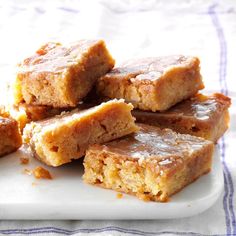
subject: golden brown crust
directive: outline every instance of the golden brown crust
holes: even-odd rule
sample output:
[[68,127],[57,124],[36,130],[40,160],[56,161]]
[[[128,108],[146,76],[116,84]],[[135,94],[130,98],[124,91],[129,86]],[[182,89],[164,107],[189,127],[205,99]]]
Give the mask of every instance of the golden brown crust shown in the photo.
[[136,118],[138,122],[145,123],[151,125],[157,126],[163,128],[171,128],[177,132],[189,134],[205,138],[215,142],[222,136],[227,129],[229,124],[229,116],[228,109],[231,103],[230,98],[222,94],[216,93],[208,96],[201,94],[199,94],[172,107],[168,110],[163,112],[155,112],[155,113],[136,110],[132,112]]
[[88,149],[84,160],[85,172],[83,178],[85,182],[92,184],[98,185],[105,188],[109,188],[126,193],[133,194],[142,199],[148,200],[159,201],[163,202],[168,200],[170,196],[179,191],[202,175],[208,172],[211,167],[213,150],[214,146],[212,142],[196,137],[188,135],[178,134],[168,129],[162,130],[156,127],[139,124],[140,130],[137,132],[120,139],[101,145],[93,145]]
[[80,41],[66,45],[62,45],[59,43],[48,43],[41,47],[36,53],[36,54],[24,60],[18,67],[18,71],[16,81],[14,86],[15,94],[15,103],[26,102],[27,104],[46,105],[56,107],[75,107],[88,93],[91,89],[97,78],[103,75],[110,70],[114,66],[114,62],[105,45],[104,41],[100,40],[80,40]]
[[136,108],[143,110],[160,111],[165,110],[177,103],[195,94],[204,87],[200,74],[199,59],[195,57],[175,56],[169,56],[167,57],[162,57],[138,59],[129,61],[122,66],[114,69],[110,72],[98,80],[97,85],[97,93],[103,97],[116,98],[124,98],[127,102],[131,102],[134,106]]

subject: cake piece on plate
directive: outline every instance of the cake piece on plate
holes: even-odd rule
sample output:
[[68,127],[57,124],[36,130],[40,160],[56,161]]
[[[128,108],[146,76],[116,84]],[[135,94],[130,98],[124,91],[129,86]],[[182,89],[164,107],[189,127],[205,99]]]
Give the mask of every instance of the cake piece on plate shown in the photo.
[[227,129],[229,124],[229,113],[228,109],[231,103],[230,98],[222,94],[216,93],[208,96],[206,95],[199,94],[172,107],[168,110],[164,112],[149,112],[137,110],[133,111],[133,115],[137,118],[137,122],[144,123],[151,125],[157,126],[161,128],[170,128],[177,132],[182,133],[189,134],[201,137],[216,142],[224,133]]
[[89,145],[96,143],[103,143],[123,136],[131,133],[137,130],[137,127],[134,122],[134,119],[131,114],[133,107],[131,104],[127,104],[122,100],[112,100],[98,106],[77,112],[68,112],[52,118],[37,122],[32,122],[26,125],[24,132],[24,141],[29,144],[36,157],[45,163],[52,166],[58,166],[71,161],[73,159],[77,159],[83,156]]
[[107,49],[103,40],[81,40],[74,43],[63,45],[59,43],[48,43],[39,48],[34,55],[26,59],[20,64],[19,63],[16,80],[14,86],[14,95],[16,104],[23,102],[28,104],[45,105],[56,107],[75,107],[89,92],[97,79],[112,69],[114,65],[114,61]]
[[93,145],[87,150],[84,162],[85,171],[83,178],[85,182],[106,188],[134,195],[145,200],[150,200],[163,202],[168,201],[170,196],[179,191],[187,185],[191,183],[202,175],[207,173],[211,170],[213,150],[214,146],[212,142],[198,137],[182,134],[178,134],[168,128],[162,130],[157,127],[141,124],[138,132],[102,145],[97,144]]
[[22,143],[22,139],[20,133],[17,121],[11,118],[8,112],[4,110],[6,109],[5,108],[1,106],[0,109],[0,155],[1,156],[8,154],[15,151],[20,147]]
[[97,93],[102,96],[110,98],[124,98],[127,102],[131,102],[134,106],[134,107],[142,110],[159,111],[166,110],[177,103],[192,96],[204,87],[200,73],[199,58],[188,56],[165,56],[167,57],[162,57],[138,59],[131,60],[125,63],[120,67],[115,68],[97,81]]

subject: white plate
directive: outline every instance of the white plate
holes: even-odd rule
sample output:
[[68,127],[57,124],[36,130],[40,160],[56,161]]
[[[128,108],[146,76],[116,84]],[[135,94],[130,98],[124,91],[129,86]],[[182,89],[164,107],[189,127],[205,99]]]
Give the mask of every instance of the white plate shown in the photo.
[[191,216],[202,212],[210,207],[214,204],[221,193],[223,188],[223,176],[222,167],[218,150],[215,151],[213,167],[212,171],[208,174],[202,177],[171,198],[171,201],[166,203],[144,202],[132,196],[125,195],[120,199],[117,198],[117,193],[111,190],[107,190],[92,186],[83,183],[81,177],[83,173],[82,161],[76,161],[70,164],[57,168],[53,168],[45,167],[50,171],[54,178],[53,180],[35,180],[33,176],[29,176],[23,173],[25,168],[32,169],[36,166],[41,165],[37,160],[30,159],[30,165],[21,165],[19,158],[27,155],[26,149],[22,148],[17,152],[0,159],[0,219],[158,219],[177,218]]

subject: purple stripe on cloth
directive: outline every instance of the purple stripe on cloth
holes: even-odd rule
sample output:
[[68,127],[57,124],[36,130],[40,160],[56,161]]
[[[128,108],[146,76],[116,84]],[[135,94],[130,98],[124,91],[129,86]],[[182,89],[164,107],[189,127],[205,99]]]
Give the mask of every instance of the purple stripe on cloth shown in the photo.
[[73,8],[63,7],[58,7],[58,9],[69,13],[79,13],[79,10]]
[[[225,191],[224,199],[223,202],[226,215],[226,220],[227,234],[229,234],[236,235],[236,226],[234,208],[233,203],[234,187],[232,177],[226,162],[225,159],[225,141],[224,136],[221,140],[222,146],[222,152],[221,156],[224,169],[224,175],[225,185],[229,185],[229,192]],[[219,21],[218,16],[215,10],[217,6],[217,4],[213,4],[215,5],[210,6],[208,12],[212,20],[213,25],[217,33],[218,38],[220,46],[220,59],[219,76],[219,80],[221,88],[221,92],[227,95],[228,95],[228,88],[226,79],[227,71],[227,43],[225,38],[223,29]],[[226,205],[229,205],[229,209],[230,215],[228,215],[228,206]],[[228,225],[228,220],[230,220],[230,225]],[[231,223],[233,228],[231,232],[231,230]],[[227,199],[229,201],[226,203]]]
[[224,191],[225,189],[223,200],[223,206],[225,213],[226,231],[227,235],[231,235],[232,228],[231,227],[231,222],[229,210],[229,195],[230,187],[228,181],[228,176],[225,170],[227,167],[225,161],[225,151],[222,140],[221,138],[220,145],[220,153],[222,161],[224,172]]
[[224,35],[223,30],[221,26],[219,21],[218,16],[215,10],[216,4],[213,4],[209,9],[209,13],[211,17],[212,21],[213,24],[216,30],[216,31],[220,45],[220,60],[219,75],[219,79],[221,88],[221,92],[227,95],[228,92],[227,87],[226,79],[227,61],[227,47]]
[[42,14],[46,13],[45,12],[45,10],[39,7],[35,7],[34,9],[37,13]]
[[[1,235],[2,234],[9,234],[7,235],[14,234],[22,234],[27,235],[31,234],[52,233],[62,234],[67,235],[71,235],[79,233],[84,233],[88,234],[92,233],[113,232],[118,232],[127,234],[140,235],[150,235],[148,236],[161,235],[169,234],[176,235],[185,235],[202,236],[206,236],[210,234],[201,234],[189,231],[190,232],[179,232],[169,231],[151,232],[138,230],[130,229],[124,229],[119,227],[111,226],[107,226],[109,227],[99,228],[89,229],[85,229],[69,230],[52,227],[33,228],[31,229],[18,229],[4,230],[0,230]],[[216,234],[213,236],[224,236],[221,234]]]
[[[231,192],[229,194],[229,207],[231,215],[232,219],[231,217],[233,231],[231,233],[234,235],[236,235],[236,229],[235,216],[233,203],[234,187],[231,174],[229,170],[227,164],[226,166],[226,170],[228,170],[229,174],[228,178],[229,184],[229,185],[231,188]],[[222,137],[222,143],[224,152],[223,153],[223,158],[225,161],[225,149],[226,151],[225,144],[225,139],[226,138]]]

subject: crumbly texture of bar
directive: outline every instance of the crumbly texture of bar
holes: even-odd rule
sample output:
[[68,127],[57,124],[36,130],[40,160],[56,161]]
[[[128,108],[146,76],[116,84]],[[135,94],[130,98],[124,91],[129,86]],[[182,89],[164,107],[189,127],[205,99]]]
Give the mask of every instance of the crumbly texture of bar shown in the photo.
[[77,112],[69,112],[53,118],[38,122],[32,122],[26,125],[24,132],[24,141],[29,144],[36,157],[45,163],[52,166],[58,166],[71,161],[73,159],[77,159],[83,156],[89,145],[97,143],[103,143],[123,136],[131,133],[137,130],[137,127],[134,122],[134,119],[131,114],[133,107],[131,104],[127,104],[122,100],[112,100],[108,102],[92,108]]
[[195,57],[177,56],[169,56],[165,57],[148,58],[131,60],[119,67],[115,68],[97,81],[97,92],[100,96],[112,98],[124,98],[127,102],[131,102],[134,106],[134,107],[142,110],[159,111],[166,110],[177,103],[192,96],[204,87],[200,73],[199,59]]
[[44,45],[36,51],[35,55],[28,58],[19,64],[16,79],[14,86],[14,96],[16,104],[23,102],[28,104],[45,105],[56,107],[73,107],[77,105],[79,101],[85,97],[91,89],[97,79],[112,69],[114,65],[114,60],[109,53],[103,40],[82,40],[66,45],[62,45],[59,43],[48,43]]
[[228,109],[231,103],[230,98],[222,94],[216,93],[208,96],[206,95],[199,94],[174,106],[167,111],[163,112],[149,112],[137,110],[133,111],[133,115],[137,118],[137,122],[144,123],[151,125],[157,126],[161,128],[169,128],[175,131],[180,133],[189,134],[207,139],[216,142],[224,133],[228,129],[229,123],[229,113]]
[[142,124],[138,132],[102,145],[94,144],[87,151],[84,160],[84,164],[85,170],[83,178],[86,183],[92,184],[106,188],[134,195],[144,200],[148,200],[164,202],[169,200],[170,196],[179,191],[202,175],[207,173],[211,170],[213,150],[214,146],[212,142],[204,139],[188,135],[178,134],[169,129],[162,130],[157,127],[150,126]]
[[1,136],[0,143],[0,156],[2,156],[10,153],[15,151],[20,147],[22,143],[22,139],[20,133],[17,121],[13,119],[9,116],[9,113],[5,111],[4,107],[1,107],[0,110],[0,138]]

